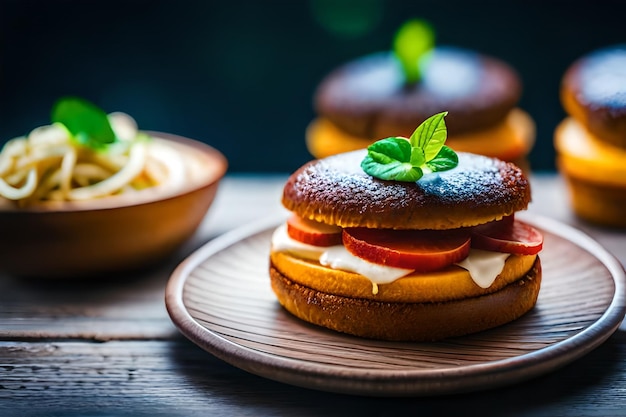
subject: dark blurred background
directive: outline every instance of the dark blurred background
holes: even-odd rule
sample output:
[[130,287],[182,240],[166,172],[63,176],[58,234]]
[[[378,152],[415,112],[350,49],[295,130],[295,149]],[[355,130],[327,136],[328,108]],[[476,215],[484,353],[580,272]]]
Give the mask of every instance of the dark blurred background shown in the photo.
[[504,59],[517,69],[526,88],[520,106],[530,112],[537,124],[537,142],[530,159],[535,170],[554,170],[553,129],[564,116],[558,97],[561,75],[572,61],[593,49],[626,41],[626,2],[601,0],[582,2],[531,1],[287,0],[169,0],[0,0],[0,143],[48,122],[52,103],[62,95],[78,95],[94,102],[108,112],[123,111],[135,117],[141,129],[165,131],[201,140],[221,150],[230,161],[230,172],[290,172],[311,158],[305,148],[304,129],[313,117],[312,98],[316,85],[326,73],[338,65],[359,56],[390,48],[393,33],[407,18],[420,17],[429,20],[437,31],[437,43],[466,47]]

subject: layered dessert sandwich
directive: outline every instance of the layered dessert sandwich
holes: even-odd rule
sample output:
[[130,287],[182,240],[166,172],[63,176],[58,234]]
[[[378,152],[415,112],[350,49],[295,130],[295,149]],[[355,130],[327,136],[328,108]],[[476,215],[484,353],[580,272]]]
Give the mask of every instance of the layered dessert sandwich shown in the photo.
[[367,338],[400,341],[433,341],[482,331],[506,324],[523,316],[535,306],[540,288],[542,275],[539,254],[543,246],[543,235],[536,228],[515,218],[516,213],[526,209],[531,199],[530,184],[523,171],[512,163],[472,153],[456,152],[446,145],[446,112],[428,118],[408,137],[389,137],[375,142],[365,149],[342,153],[308,162],[291,175],[284,186],[282,203],[292,214],[274,231],[271,244],[269,270],[272,289],[281,305],[289,312],[303,321],[339,332]]
[[365,148],[378,139],[393,136],[409,137],[418,124],[433,114],[448,110],[448,145],[457,151],[475,153],[514,162],[526,170],[530,169],[527,157],[535,142],[535,124],[530,115],[519,107],[522,90],[521,78],[508,63],[494,57],[458,47],[435,45],[434,33],[429,24],[421,20],[410,20],[399,29],[395,37],[392,50],[370,54],[346,63],[333,70],[323,78],[314,93],[314,108],[316,116],[306,129],[306,144],[309,151],[316,159],[340,153]]
[[616,45],[593,51],[575,61],[566,71],[562,80],[560,95],[561,101],[567,116],[555,129],[554,143],[557,154],[557,167],[566,180],[573,210],[579,217],[595,224],[613,227],[626,227],[626,215],[624,209],[626,205],[626,44]]

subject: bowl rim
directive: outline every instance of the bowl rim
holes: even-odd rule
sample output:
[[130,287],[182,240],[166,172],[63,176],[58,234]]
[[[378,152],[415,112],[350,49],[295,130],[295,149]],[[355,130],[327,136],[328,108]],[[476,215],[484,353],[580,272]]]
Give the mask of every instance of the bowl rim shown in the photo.
[[200,152],[214,163],[211,169],[207,171],[207,175],[201,175],[199,180],[174,190],[163,190],[158,187],[147,188],[132,195],[124,194],[83,201],[42,202],[24,207],[19,207],[9,203],[0,205],[0,215],[12,213],[64,213],[118,209],[127,207],[145,205],[176,198],[215,185],[225,176],[229,165],[227,159],[221,151],[206,143],[180,135],[150,130],[140,130],[148,135],[154,140],[173,143],[177,146],[189,148]]

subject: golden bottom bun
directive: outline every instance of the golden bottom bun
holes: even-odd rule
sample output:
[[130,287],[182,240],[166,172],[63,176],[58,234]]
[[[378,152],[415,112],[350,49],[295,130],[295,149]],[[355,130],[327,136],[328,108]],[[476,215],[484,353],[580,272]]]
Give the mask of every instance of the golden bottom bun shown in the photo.
[[304,321],[336,331],[366,338],[394,341],[433,341],[470,334],[489,329],[508,323],[522,316],[535,306],[541,283],[541,264],[538,256],[533,266],[523,277],[490,294],[445,302],[425,303],[387,302],[341,296],[318,291],[297,283],[287,277],[270,263],[271,286],[280,304],[289,312]]
[[557,167],[565,179],[569,190],[572,208],[575,214],[581,218],[593,223],[606,226],[626,227],[626,217],[623,212],[626,204],[626,150],[606,143],[593,135],[579,122],[570,117],[563,120],[555,131],[555,148],[557,152]]
[[[449,136],[446,141],[446,145],[458,152],[469,152],[497,158],[523,165],[527,163],[526,156],[534,144],[535,136],[535,124],[530,115],[518,108],[511,111],[503,122],[491,128],[475,132]],[[366,138],[354,136],[344,132],[327,119],[317,118],[311,122],[306,131],[306,144],[309,151],[315,158],[321,158],[339,153],[365,148],[375,141],[383,138]]]

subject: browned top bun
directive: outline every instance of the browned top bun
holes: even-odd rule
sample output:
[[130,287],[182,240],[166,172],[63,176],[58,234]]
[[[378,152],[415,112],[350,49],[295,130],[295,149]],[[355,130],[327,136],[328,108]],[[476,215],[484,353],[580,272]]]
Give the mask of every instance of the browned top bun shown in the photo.
[[520,168],[513,164],[496,159],[468,153],[458,153],[459,165],[453,170],[426,175],[417,182],[384,181],[370,176],[361,169],[360,164],[367,151],[359,150],[312,161],[304,165],[289,177],[284,188],[282,202],[285,207],[302,217],[344,227],[360,227],[406,229],[448,229],[471,226],[488,222],[527,208],[531,198],[529,182]]
[[609,47],[592,52],[575,61],[568,69],[564,75],[561,88],[561,100],[566,112],[583,124],[598,139],[626,149],[626,43]]
[[431,115],[443,111],[450,111],[446,121],[450,135],[456,135],[489,127],[501,122],[511,109],[516,106],[521,94],[521,84],[517,75],[509,65],[497,59],[458,48],[437,47],[425,63],[421,82],[413,85],[405,85],[402,70],[391,53],[380,53],[366,56],[346,64],[333,71],[320,83],[314,98],[315,109],[319,115],[328,119],[348,133],[357,136],[374,139],[392,136],[410,136],[418,121],[424,120]]

